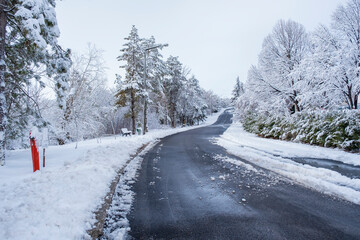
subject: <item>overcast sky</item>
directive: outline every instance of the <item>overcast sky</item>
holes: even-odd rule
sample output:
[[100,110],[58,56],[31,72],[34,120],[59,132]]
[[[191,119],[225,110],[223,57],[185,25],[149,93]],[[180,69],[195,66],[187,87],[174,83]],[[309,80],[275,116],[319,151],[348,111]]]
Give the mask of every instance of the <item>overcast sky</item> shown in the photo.
[[63,0],[57,2],[57,17],[61,33],[60,44],[65,48],[69,48],[77,52],[82,52],[86,49],[87,43],[94,43],[96,47],[105,51],[104,56],[108,68],[107,73],[110,86],[114,82],[116,73],[123,75],[123,70],[119,69],[120,64],[116,59],[124,42],[124,38],[128,35],[133,24],[138,28],[140,37],[147,37],[154,36],[158,43],[168,43],[169,47],[165,48],[162,52],[165,58],[170,55],[179,56],[181,62],[192,70],[193,74],[198,78],[202,87],[208,90],[210,89],[221,96],[230,97],[237,76],[245,83],[247,76],[247,72],[251,65],[257,63],[257,57],[261,49],[262,41],[271,31],[273,27],[279,19],[291,19],[304,25],[308,31],[312,31],[320,24],[330,24],[332,13],[339,4],[345,4],[346,0],[183,0]]

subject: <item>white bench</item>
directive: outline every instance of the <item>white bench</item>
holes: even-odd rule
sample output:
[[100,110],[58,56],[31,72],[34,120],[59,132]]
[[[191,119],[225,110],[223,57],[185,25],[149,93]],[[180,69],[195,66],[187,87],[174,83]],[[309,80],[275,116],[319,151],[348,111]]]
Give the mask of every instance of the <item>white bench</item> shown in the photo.
[[133,133],[126,128],[121,128],[122,137],[123,136],[131,136],[131,133]]

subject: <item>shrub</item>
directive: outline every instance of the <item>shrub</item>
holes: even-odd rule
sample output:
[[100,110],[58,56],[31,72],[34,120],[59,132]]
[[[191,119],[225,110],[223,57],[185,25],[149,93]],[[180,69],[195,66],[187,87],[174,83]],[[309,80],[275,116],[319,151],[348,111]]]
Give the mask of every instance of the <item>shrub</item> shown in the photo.
[[243,119],[243,125],[245,130],[256,134],[263,137],[279,139],[299,142],[327,147],[334,147],[343,149],[347,151],[360,152],[360,110],[339,110],[337,111],[313,111],[296,113],[290,116],[278,115],[266,116],[262,114],[257,114],[248,112]]

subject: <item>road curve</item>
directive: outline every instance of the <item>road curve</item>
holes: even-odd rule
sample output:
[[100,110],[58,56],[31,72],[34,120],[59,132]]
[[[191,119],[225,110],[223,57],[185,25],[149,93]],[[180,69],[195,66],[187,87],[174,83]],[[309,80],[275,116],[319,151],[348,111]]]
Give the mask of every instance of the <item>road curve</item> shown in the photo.
[[211,143],[211,139],[220,135],[225,131],[231,122],[231,116],[230,112],[225,112],[214,125],[177,134],[164,138],[152,149],[145,155],[137,182],[132,187],[136,195],[132,210],[128,216],[131,230],[129,234],[129,239],[284,239],[360,239],[360,206],[322,194],[298,185],[276,174],[253,165],[246,165],[236,166],[228,162],[229,159],[242,160],[234,156],[230,155],[221,147]]

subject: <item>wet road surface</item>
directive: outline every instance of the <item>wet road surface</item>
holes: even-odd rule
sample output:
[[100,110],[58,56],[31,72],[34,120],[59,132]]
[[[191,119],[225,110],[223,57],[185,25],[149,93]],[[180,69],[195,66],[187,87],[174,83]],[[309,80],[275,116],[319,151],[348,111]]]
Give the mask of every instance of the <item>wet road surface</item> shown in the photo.
[[360,239],[360,206],[319,193],[295,184],[283,177],[253,165],[236,166],[225,160],[229,159],[242,160],[229,154],[221,147],[211,143],[211,139],[220,135],[225,131],[231,122],[231,113],[225,112],[214,125],[176,134],[163,139],[145,155],[137,182],[132,187],[136,194],[132,210],[128,216],[131,229],[129,239]]
[[314,167],[316,167],[325,168],[330,170],[335,171],[343,175],[353,179],[360,179],[360,166],[356,166],[338,161],[328,159],[310,158],[295,157],[293,158],[289,158],[292,160],[299,163],[310,165]]

